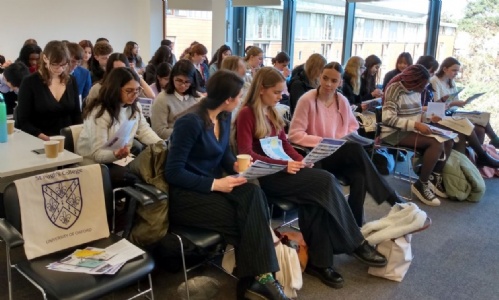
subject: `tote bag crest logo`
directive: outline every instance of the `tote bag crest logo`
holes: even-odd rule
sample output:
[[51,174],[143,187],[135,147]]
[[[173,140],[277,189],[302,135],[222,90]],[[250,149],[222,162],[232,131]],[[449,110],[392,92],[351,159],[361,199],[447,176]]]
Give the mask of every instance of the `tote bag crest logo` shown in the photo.
[[50,222],[57,227],[64,229],[69,229],[76,223],[82,211],[83,203],[80,182],[78,178],[72,178],[42,185],[42,190],[44,201],[45,211]]

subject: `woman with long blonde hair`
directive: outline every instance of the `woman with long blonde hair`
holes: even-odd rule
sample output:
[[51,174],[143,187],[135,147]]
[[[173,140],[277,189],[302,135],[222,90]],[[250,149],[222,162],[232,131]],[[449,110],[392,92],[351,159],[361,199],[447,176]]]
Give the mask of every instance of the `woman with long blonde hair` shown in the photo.
[[317,88],[319,84],[319,78],[321,71],[327,62],[325,58],[321,55],[317,53],[310,56],[307,60],[304,65],[298,66],[294,69],[292,74],[292,78],[289,85],[290,103],[290,108],[292,114],[297,104],[298,99],[309,90]]
[[[319,278],[323,283],[334,288],[340,288],[343,284],[343,277],[333,269],[333,255],[339,253],[350,253],[364,263],[371,266],[386,266],[386,259],[364,240],[345,199],[334,176],[327,171],[306,166],[301,155],[294,149],[287,140],[283,129],[285,124],[274,107],[281,98],[285,83],[285,79],[279,71],[272,67],[264,67],[258,72],[253,81],[242,108],[236,119],[236,134],[237,146],[239,154],[249,154],[255,160],[287,166],[286,170],[259,178],[260,187],[268,197],[285,199],[299,205],[299,224],[305,240],[309,248],[308,253],[309,259],[306,272]],[[273,137],[278,139],[289,158],[284,160],[270,158],[264,152],[260,143],[260,138]]]
[[342,93],[348,100],[351,105],[359,105],[361,102],[360,96],[361,76],[365,68],[365,63],[364,59],[358,56],[352,56],[347,62],[345,66],[345,71],[343,77]]

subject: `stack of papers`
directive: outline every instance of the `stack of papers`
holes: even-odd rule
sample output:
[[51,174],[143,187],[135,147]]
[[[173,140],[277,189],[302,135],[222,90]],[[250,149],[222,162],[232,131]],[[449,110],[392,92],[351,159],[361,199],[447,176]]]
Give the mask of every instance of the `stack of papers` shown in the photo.
[[428,125],[429,126],[431,130],[433,135],[440,136],[448,139],[452,139],[456,138],[458,134],[449,130],[447,130],[440,128],[434,126]]
[[127,261],[132,259],[145,253],[144,251],[125,239],[123,239],[118,242],[104,249],[89,247],[77,250],[70,255],[56,262],[52,263],[47,266],[48,269],[57,271],[82,273],[98,275],[106,274],[111,275],[115,274]]

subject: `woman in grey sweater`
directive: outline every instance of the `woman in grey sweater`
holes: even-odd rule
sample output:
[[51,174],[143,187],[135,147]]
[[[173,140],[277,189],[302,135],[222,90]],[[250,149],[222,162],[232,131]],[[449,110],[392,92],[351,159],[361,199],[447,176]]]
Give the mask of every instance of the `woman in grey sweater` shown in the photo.
[[173,127],[176,115],[182,112],[198,102],[195,80],[195,74],[196,70],[193,64],[188,60],[180,60],[174,65],[169,78],[169,82],[165,91],[159,93],[152,105],[151,112],[151,117],[152,129],[163,139],[168,139],[173,131]]

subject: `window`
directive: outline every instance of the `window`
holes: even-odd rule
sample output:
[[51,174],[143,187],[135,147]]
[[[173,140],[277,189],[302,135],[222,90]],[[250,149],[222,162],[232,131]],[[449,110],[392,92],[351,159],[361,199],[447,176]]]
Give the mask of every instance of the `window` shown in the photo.
[[279,7],[248,7],[246,17],[246,35],[245,48],[249,46],[258,46],[263,50],[264,56],[264,65],[271,66],[271,59],[278,53],[282,51],[282,33],[283,11],[282,5]]
[[423,55],[424,47],[419,46],[424,44],[426,37],[426,33],[425,29],[427,18],[428,0],[398,1],[400,0],[380,0],[382,1],[362,2],[357,2],[355,14],[354,43],[352,50],[352,55],[357,55],[365,58],[372,54],[377,55],[382,60],[382,64],[379,79],[381,82],[383,80],[385,73],[391,70],[395,67],[396,61],[400,53],[405,52],[410,52],[414,60]]
[[202,11],[184,10],[168,9],[166,12],[166,37],[177,37],[173,40],[175,44],[172,51],[176,56],[178,60],[182,54],[190,45],[194,40],[204,45],[208,50],[208,59],[211,59],[211,55],[210,51],[212,48],[212,15],[211,11]]
[[344,22],[345,0],[338,0],[334,1],[328,0],[296,0],[296,14],[293,67],[302,64],[307,60],[309,56],[315,53],[321,53],[328,61],[341,61]]

